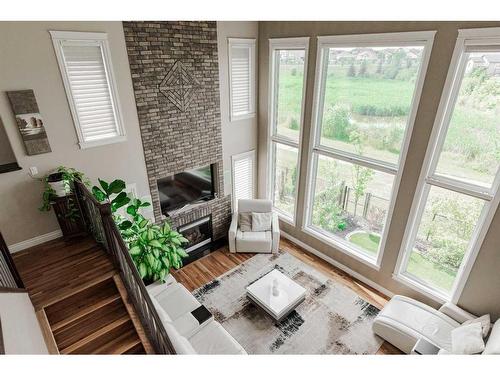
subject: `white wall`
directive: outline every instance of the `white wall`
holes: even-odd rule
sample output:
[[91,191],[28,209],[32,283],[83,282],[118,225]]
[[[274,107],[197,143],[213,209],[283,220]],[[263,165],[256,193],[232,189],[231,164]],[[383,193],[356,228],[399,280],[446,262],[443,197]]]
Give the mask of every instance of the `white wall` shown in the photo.
[[[42,190],[42,183],[31,178],[28,174],[29,166],[38,167],[40,177],[59,165],[74,167],[86,173],[92,182],[96,182],[98,177],[109,180],[117,178],[136,184],[138,196],[150,195],[148,185],[143,152],[124,36],[121,22],[0,22],[0,113],[19,165],[24,169],[20,171],[0,174],[0,229],[6,241],[10,245],[57,230],[58,226],[54,213],[38,211]],[[111,54],[123,115],[127,141],[122,143],[81,150],[77,144],[77,138],[51,40],[48,30],[108,32]],[[33,89],[44,121],[52,152],[35,156],[26,156],[5,91]]]
[[[224,177],[225,195],[231,194],[232,189],[231,172],[231,156],[237,154],[248,151],[257,149],[257,141],[258,129],[257,116],[252,118],[239,120],[232,122],[230,121],[229,98],[229,80],[228,57],[228,43],[227,38],[258,38],[258,22],[254,21],[242,22],[217,22],[219,70],[221,105],[222,138],[223,150]],[[256,76],[258,76],[258,65],[257,67]]]
[[4,345],[6,354],[49,354],[45,343],[41,329],[35,314],[34,308],[27,293],[0,293],[0,316]]

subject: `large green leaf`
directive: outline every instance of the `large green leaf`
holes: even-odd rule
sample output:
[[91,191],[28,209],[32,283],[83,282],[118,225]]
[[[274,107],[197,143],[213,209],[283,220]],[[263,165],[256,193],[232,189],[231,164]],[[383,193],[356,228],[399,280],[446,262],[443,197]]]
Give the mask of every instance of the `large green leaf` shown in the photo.
[[186,251],[182,248],[177,248],[176,251],[179,256],[183,257],[187,257],[188,255]]
[[129,203],[130,202],[130,198],[127,196],[125,192],[122,192],[116,196],[112,201],[111,203],[112,211],[114,212],[119,208]]
[[125,190],[125,182],[122,180],[116,179],[118,180],[115,180],[109,185],[108,194],[117,194],[121,193],[124,188]]
[[138,267],[138,270],[141,277],[143,280],[146,277],[147,273],[147,268],[145,263],[140,263]]
[[131,205],[129,205],[126,210],[126,212],[130,215],[135,216],[137,213],[137,208],[135,206]]
[[131,248],[130,247],[129,253],[132,255],[139,255],[142,251],[142,250],[139,246],[135,246]]
[[119,229],[123,231],[128,229],[132,227],[133,223],[128,220],[125,220],[118,225]]
[[150,241],[149,240],[149,245],[156,248],[162,248],[162,245],[158,240],[154,239]]
[[99,179],[98,180],[98,181],[105,193],[106,192],[109,196],[109,185],[106,181]]
[[106,195],[99,187],[95,186],[93,186],[92,189],[92,193],[98,202],[102,202],[106,200]]

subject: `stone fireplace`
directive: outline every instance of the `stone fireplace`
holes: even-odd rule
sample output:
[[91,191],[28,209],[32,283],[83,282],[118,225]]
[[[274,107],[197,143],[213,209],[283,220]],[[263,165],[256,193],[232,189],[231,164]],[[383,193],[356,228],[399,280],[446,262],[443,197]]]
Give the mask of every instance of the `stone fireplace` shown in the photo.
[[190,206],[168,217],[174,227],[178,229],[182,226],[208,216],[211,216],[212,234],[214,240],[221,239],[226,235],[230,223],[231,209],[231,196],[224,196],[218,60],[216,22],[198,22],[178,21],[158,22],[154,21],[140,22],[131,21],[123,23],[125,37],[133,84],[147,171],[155,218],[157,222],[166,220],[161,211],[157,180],[187,170],[210,164],[215,164],[215,179],[214,183],[215,199]]

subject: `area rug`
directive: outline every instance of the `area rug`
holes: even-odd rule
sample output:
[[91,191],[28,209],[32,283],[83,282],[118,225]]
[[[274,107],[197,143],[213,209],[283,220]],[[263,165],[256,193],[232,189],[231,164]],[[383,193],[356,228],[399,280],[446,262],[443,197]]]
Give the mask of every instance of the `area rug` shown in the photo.
[[[352,290],[311,267],[289,253],[281,253],[277,255],[267,254],[257,254],[234,269],[193,292],[194,296],[211,311],[215,318],[245,349],[250,354],[375,354],[381,345],[383,340],[373,334],[371,327],[373,319],[380,312],[377,308],[361,298]],[[247,299],[245,287],[276,267],[306,289],[306,300],[281,322],[277,323],[262,310],[254,305]]]

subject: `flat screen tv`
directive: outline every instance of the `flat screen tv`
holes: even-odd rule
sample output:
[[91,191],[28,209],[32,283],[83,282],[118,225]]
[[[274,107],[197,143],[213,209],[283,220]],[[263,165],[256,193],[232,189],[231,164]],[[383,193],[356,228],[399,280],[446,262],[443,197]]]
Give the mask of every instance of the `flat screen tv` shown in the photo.
[[189,204],[198,203],[202,201],[206,201],[214,198],[214,164],[186,171],[167,177],[157,180],[161,209],[163,214],[168,215],[169,212],[179,209]]

